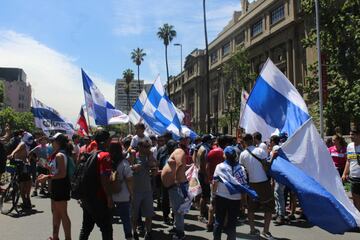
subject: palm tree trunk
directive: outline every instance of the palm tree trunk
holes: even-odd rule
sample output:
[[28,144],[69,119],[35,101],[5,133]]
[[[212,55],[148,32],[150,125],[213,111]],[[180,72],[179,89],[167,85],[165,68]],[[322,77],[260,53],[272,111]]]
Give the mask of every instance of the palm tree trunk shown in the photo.
[[138,91],[140,95],[141,90],[140,83],[139,73],[139,69],[140,65],[137,65],[138,69]]
[[205,45],[206,49],[205,56],[206,62],[205,60],[206,66],[206,72],[205,76],[206,80],[206,86],[207,92],[206,96],[207,100],[207,120],[206,118],[207,126],[207,133],[210,133],[211,131],[210,118],[210,89],[209,70],[209,62],[208,43],[207,29],[206,18],[206,0],[203,0],[203,7],[204,25],[205,41]]
[[167,79],[167,86],[168,96],[170,100],[170,92],[169,77],[168,63],[167,50],[167,45],[165,45],[165,53],[166,63]]

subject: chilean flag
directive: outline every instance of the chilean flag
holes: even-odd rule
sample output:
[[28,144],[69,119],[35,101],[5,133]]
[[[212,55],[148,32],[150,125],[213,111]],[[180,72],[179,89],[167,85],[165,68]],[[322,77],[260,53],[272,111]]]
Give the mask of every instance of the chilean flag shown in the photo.
[[78,134],[82,136],[88,135],[89,133],[88,125],[85,118],[84,113],[83,107],[81,107],[81,108],[78,120],[77,121],[77,125],[79,125],[79,127]]

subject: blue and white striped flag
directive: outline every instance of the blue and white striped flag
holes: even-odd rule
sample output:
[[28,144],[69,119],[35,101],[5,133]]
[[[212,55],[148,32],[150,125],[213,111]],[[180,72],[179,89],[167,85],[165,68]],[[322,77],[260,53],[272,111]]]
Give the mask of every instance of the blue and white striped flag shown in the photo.
[[297,194],[302,208],[309,221],[329,232],[336,234],[341,234],[360,225],[360,214],[349,199],[346,194],[339,175],[335,168],[330,155],[323,141],[317,131],[309,115],[304,101],[296,89],[279,69],[268,59],[263,68],[248,99],[240,125],[249,133],[259,131],[267,139],[272,133],[278,131],[288,133],[289,139],[281,148],[279,157],[273,161],[270,173],[275,180],[289,187]]
[[197,135],[195,132],[185,126],[181,125],[181,121],[183,117],[182,112],[178,109],[175,106],[170,100],[166,94],[162,84],[159,76],[157,78],[147,94],[146,94],[145,90],[143,90],[129,113],[129,118],[132,123],[135,124],[141,121],[149,128],[155,133],[160,135],[166,132],[172,132],[175,137],[188,136],[191,138],[195,138]]
[[54,109],[46,105],[34,97],[32,100],[32,106],[31,110],[34,116],[35,124],[36,127],[41,129],[48,135],[50,135],[50,131],[62,131],[67,132],[65,133],[71,135],[75,132],[74,131],[73,125],[69,122],[63,117]]
[[86,106],[89,114],[91,116],[95,119],[95,123],[98,125],[107,125],[116,124],[127,123],[129,120],[128,116],[115,108],[112,104],[107,101],[104,96],[93,82],[86,73],[82,70],[82,74],[83,84],[85,99]]

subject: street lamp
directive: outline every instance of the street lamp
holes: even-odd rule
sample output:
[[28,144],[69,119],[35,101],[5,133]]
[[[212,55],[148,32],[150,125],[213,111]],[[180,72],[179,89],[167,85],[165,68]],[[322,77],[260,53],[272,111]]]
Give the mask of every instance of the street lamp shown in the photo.
[[180,70],[181,68],[180,74],[183,70],[183,67],[182,62],[183,64],[182,58],[183,60],[182,53],[182,44],[179,43],[175,43],[174,46],[180,46],[181,59],[180,60]]

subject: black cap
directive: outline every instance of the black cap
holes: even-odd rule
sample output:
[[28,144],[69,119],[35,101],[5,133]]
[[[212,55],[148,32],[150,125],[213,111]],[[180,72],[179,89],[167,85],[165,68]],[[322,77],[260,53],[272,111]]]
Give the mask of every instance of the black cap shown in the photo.
[[97,131],[94,136],[94,140],[99,144],[105,143],[110,137],[110,133],[108,131],[104,130],[99,130],[101,131]]
[[212,136],[208,134],[206,134],[202,136],[202,141],[203,143],[208,142],[212,140]]

